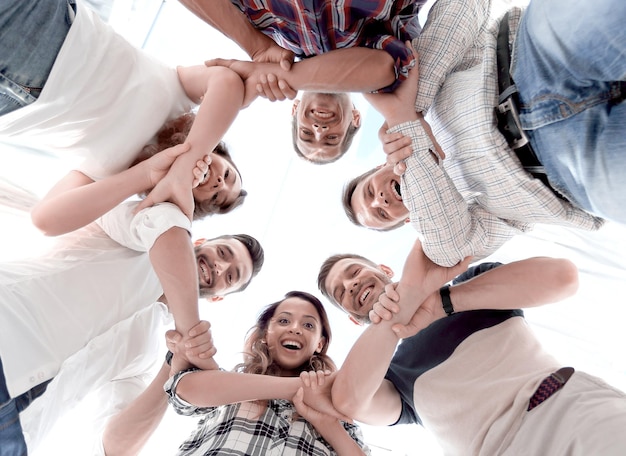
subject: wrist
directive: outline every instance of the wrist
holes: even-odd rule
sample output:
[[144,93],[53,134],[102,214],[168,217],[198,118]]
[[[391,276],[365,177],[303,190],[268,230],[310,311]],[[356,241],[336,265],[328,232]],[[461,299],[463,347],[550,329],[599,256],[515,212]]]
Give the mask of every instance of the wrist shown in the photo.
[[416,112],[412,110],[405,112],[395,112],[385,118],[386,121],[389,129],[403,123],[423,120],[423,117],[419,118],[421,117]]

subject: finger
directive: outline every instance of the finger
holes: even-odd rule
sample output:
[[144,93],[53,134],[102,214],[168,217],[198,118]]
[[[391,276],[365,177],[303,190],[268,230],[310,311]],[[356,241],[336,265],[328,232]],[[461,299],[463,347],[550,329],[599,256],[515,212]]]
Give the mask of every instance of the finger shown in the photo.
[[369,313],[369,318],[372,323],[372,324],[376,324],[381,323],[379,322],[383,320],[381,318],[372,308]]
[[385,123],[378,132],[384,132],[380,136],[380,140],[383,145],[386,145],[399,142],[400,140],[405,142],[400,146],[406,145],[407,139],[409,145],[410,143],[411,139],[398,132],[386,133],[387,127]]
[[175,330],[168,330],[165,335],[167,341],[174,344],[179,342],[182,338],[182,335]]
[[402,176],[406,170],[406,166],[405,162],[400,162],[394,166],[394,174],[398,176]]
[[385,320],[390,320],[394,314],[398,313],[400,309],[398,303],[390,299],[383,294],[379,299],[379,307],[374,307],[381,317]]
[[197,357],[203,359],[211,358],[217,354],[217,350],[212,344],[208,344],[205,346],[186,350],[185,352],[188,357]]
[[292,402],[299,407],[301,407],[305,406],[305,405],[303,401],[304,391],[302,387],[300,387],[296,392],[296,393],[292,399]]
[[269,77],[268,75],[262,74],[259,79],[260,81],[261,91],[259,92],[259,85],[257,85],[257,91],[261,94],[270,101],[276,101],[274,93],[270,86]]
[[317,371],[316,370],[317,385],[319,386],[323,386],[325,383],[325,372],[321,370]]
[[376,303],[375,303],[372,309],[373,312],[380,317],[380,319],[387,321],[391,319],[393,315],[388,309],[379,302],[378,302]]
[[297,91],[292,88],[287,82],[282,79],[278,81],[278,85],[281,91],[287,99],[292,100],[297,96]]
[[204,320],[200,320],[199,323],[198,323],[191,328],[188,333],[189,337],[194,337],[204,333],[208,331],[211,327],[211,325],[209,321]]
[[275,101],[282,101],[286,98],[279,86],[278,82],[278,78],[273,74],[268,74],[267,79],[269,88],[272,92],[273,97]]
[[153,205],[152,197],[149,193],[137,206],[132,213],[136,215],[138,213],[142,210]]
[[397,283],[391,283],[386,285],[384,289],[385,293],[386,296],[393,300],[397,302],[399,301],[400,297],[399,293],[397,291]]
[[286,50],[282,52],[280,63],[280,67],[284,70],[286,71],[290,71],[294,58],[294,54],[291,52]]
[[311,382],[309,377],[309,373],[305,371],[300,374],[300,376],[301,380],[304,386],[309,387],[311,386]]
[[220,58],[214,58],[216,59],[211,59],[204,62],[205,66],[209,67],[214,66],[224,66],[228,67],[232,64],[232,60]]

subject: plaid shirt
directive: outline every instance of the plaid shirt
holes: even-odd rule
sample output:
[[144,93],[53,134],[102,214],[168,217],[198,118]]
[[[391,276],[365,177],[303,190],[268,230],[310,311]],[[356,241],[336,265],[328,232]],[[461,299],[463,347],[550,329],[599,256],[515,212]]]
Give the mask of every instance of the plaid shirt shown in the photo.
[[[306,456],[325,456],[336,455],[335,451],[307,421],[297,415],[296,409],[289,400],[267,400],[267,407],[262,401],[244,402],[215,407],[198,407],[190,404],[176,396],[176,387],[180,378],[194,370],[179,372],[166,383],[165,389],[176,412],[183,415],[198,415],[203,416],[194,432],[179,448],[178,456],[208,456],[212,455],[257,456],[301,455]],[[347,423],[342,423],[349,435],[353,438],[366,454],[370,454],[368,447],[364,444],[362,433],[358,426]]]
[[265,0],[231,0],[249,19],[252,24],[282,47],[291,50],[300,58],[318,55],[332,50],[357,46],[384,50],[392,56],[395,62],[396,82],[381,91],[392,91],[400,81],[404,80],[414,62],[414,56],[403,42],[417,37],[421,29],[417,15],[420,8],[427,0]]
[[[416,111],[428,112],[428,121],[446,156],[444,162],[437,162],[430,152],[434,147],[419,122],[409,122],[395,126],[389,131],[399,131],[412,138],[413,155],[406,160],[407,168],[401,183],[403,200],[410,212],[411,222],[421,235],[425,253],[436,263],[449,266],[470,255],[481,257],[489,255],[515,234],[531,229],[534,223],[556,224],[583,229],[599,229],[603,221],[559,198],[540,181],[525,171],[497,128],[494,112],[497,101],[496,41],[499,21],[490,20],[489,0],[438,0],[430,11],[427,25],[413,44],[419,56],[419,93],[416,100]],[[510,14],[510,39],[515,36],[522,11],[516,8]]]

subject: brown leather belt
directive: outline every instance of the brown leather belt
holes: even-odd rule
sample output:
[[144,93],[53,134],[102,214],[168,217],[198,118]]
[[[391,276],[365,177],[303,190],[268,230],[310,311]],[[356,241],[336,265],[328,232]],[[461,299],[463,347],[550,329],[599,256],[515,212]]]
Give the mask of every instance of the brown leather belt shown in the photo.
[[557,391],[563,387],[575,371],[575,369],[571,367],[564,367],[549,375],[543,380],[529,401],[527,411],[531,410],[543,402],[550,397]]

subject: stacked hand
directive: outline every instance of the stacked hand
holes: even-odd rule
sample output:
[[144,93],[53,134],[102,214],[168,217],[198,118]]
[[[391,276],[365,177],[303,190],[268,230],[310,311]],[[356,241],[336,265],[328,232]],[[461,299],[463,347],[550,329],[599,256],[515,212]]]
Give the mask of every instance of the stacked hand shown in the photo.
[[272,101],[281,101],[287,99],[294,99],[298,92],[291,88],[287,82],[279,76],[285,71],[281,64],[275,63],[254,62],[229,59],[214,59],[204,62],[208,66],[224,66],[229,68],[238,74],[244,82],[245,91],[243,107],[247,107],[258,95]]
[[166,336],[166,344],[168,348],[173,354],[171,366],[171,371],[173,374],[193,366],[203,369],[213,369],[217,367],[212,358],[217,351],[213,343],[209,321],[201,321],[189,330],[188,334],[185,338],[178,332],[174,330],[167,331]]
[[[192,190],[208,178],[208,167],[211,162],[211,155],[207,155],[201,160],[196,161],[190,174],[184,153],[190,149],[186,143],[164,150],[148,160],[154,160],[154,165],[151,169],[151,176],[161,177],[154,182],[154,187],[134,211],[138,212],[157,203],[168,201],[177,205],[188,218],[192,221],[195,205]],[[164,165],[169,158],[169,169],[157,169],[157,164]]]
[[418,239],[406,260],[401,279],[398,283],[387,285],[384,292],[374,306],[369,316],[373,323],[394,319],[399,322],[391,327],[401,339],[415,334],[438,318],[443,315],[437,292],[440,287],[467,269],[471,256],[451,267],[442,267],[431,261],[423,252],[421,243]]
[[320,371],[301,372],[302,387],[297,392],[293,399],[294,404],[298,413],[316,428],[321,425],[327,423],[332,423],[338,420],[349,422],[353,420],[338,412],[332,404],[331,391],[336,374],[320,370]]

